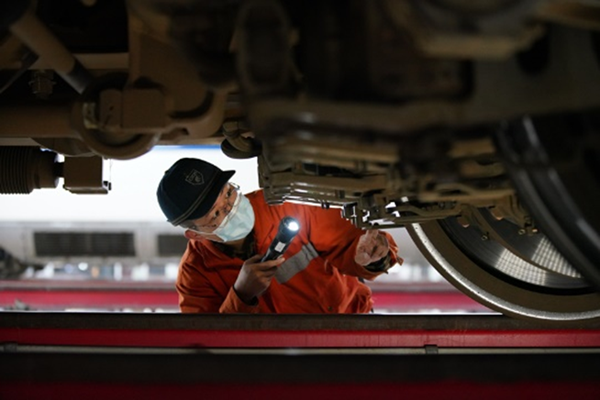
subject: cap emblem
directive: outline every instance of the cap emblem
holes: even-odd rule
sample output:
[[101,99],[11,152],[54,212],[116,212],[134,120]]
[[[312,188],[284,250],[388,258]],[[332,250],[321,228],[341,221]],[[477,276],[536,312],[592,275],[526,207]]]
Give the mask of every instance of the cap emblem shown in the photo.
[[188,174],[185,179],[188,183],[195,186],[204,184],[204,177],[202,173],[194,169],[188,173]]

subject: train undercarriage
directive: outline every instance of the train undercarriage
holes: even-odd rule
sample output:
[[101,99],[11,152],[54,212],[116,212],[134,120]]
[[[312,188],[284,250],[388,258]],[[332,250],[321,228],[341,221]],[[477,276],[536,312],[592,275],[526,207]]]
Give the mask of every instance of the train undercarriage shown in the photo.
[[415,243],[436,269],[457,288],[494,310],[520,318],[550,320],[584,320],[600,318],[600,90],[600,4],[581,0],[492,0],[475,2],[456,0],[296,1],[292,0],[200,1],[58,1],[3,2],[0,38],[0,193],[10,194],[55,187],[62,179],[64,188],[75,193],[108,193],[110,184],[102,179],[102,160],[138,158],[157,145],[217,144],[231,158],[258,158],[259,182],[271,204],[295,201],[340,208],[343,216],[362,228],[406,227]]

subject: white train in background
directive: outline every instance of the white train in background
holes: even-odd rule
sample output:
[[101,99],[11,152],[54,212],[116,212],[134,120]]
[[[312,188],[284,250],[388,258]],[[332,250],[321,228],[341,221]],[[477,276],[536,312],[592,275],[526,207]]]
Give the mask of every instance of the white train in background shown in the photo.
[[225,170],[237,170],[232,180],[239,184],[243,191],[251,191],[258,188],[256,160],[236,160],[226,157],[217,146],[158,147],[137,159],[125,161],[106,161],[109,174],[105,178],[111,182],[111,191],[106,195],[75,195],[65,190],[45,189],[35,191],[29,195],[0,195],[0,278],[18,277],[29,266],[39,269],[51,263],[55,266],[72,266],[95,265],[104,268],[120,265],[125,267],[137,265],[162,266],[178,262],[186,243],[182,230],[167,223],[157,203],[155,193],[157,185],[164,171],[180,158],[191,157],[205,159]]
[[115,265],[125,271],[132,271],[139,266],[145,266],[150,270],[164,271],[165,266],[177,264],[185,248],[187,241],[180,230],[164,222],[130,221],[126,222],[104,221],[37,222],[33,221],[19,222],[10,222],[2,221],[0,225],[0,242],[4,252],[0,254],[0,278],[16,278],[24,274],[29,269],[35,271],[48,267],[75,276],[91,275],[98,278],[100,273],[107,278],[113,278]]

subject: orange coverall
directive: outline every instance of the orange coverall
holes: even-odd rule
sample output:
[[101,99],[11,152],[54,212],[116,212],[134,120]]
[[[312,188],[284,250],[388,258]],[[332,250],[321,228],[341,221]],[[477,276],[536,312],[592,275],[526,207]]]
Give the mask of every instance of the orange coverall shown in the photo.
[[[187,313],[368,313],[372,308],[371,289],[356,278],[373,279],[384,271],[373,273],[354,261],[358,238],[365,233],[340,216],[340,209],[326,209],[316,206],[288,203],[268,206],[261,190],[246,194],[255,212],[254,238],[255,254],[265,254],[278,229],[280,220],[285,216],[295,217],[300,222],[300,230],[284,254],[285,262],[280,266],[269,287],[258,300],[258,305],[248,305],[238,298],[233,287],[244,260],[226,255],[212,242],[206,239],[190,240],[180,263],[176,287],[179,294],[180,311]],[[390,250],[390,266],[397,262],[397,246],[390,234],[384,232],[388,239]]]

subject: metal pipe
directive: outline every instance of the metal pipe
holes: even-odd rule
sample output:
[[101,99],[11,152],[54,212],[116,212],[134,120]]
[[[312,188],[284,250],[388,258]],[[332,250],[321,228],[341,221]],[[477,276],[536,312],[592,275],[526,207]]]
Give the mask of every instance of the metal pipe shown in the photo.
[[80,136],[72,129],[70,121],[71,115],[71,106],[67,104],[56,105],[54,104],[45,104],[42,106],[3,106],[0,110],[0,131],[4,138],[78,138]]
[[71,86],[79,93],[82,93],[92,80],[92,76],[85,68],[38,18],[37,18],[30,9],[9,25],[9,31],[25,44],[29,48],[50,65],[53,70],[57,73]]

